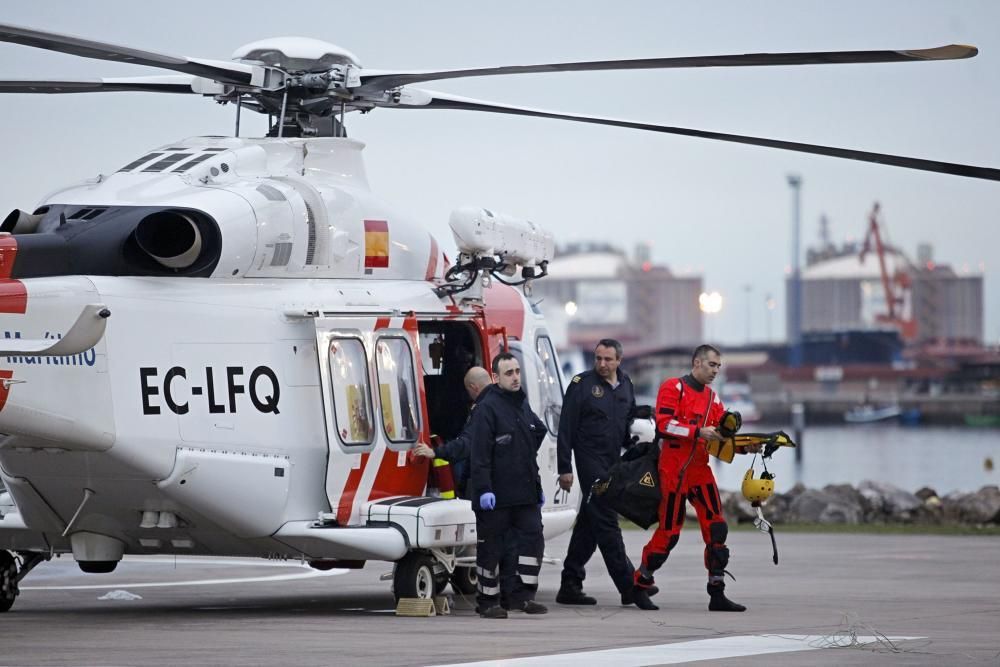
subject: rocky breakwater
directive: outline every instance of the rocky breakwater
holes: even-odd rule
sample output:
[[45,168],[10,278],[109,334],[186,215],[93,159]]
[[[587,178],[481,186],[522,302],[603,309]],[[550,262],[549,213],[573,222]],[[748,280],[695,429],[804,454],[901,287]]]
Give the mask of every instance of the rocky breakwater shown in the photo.
[[[932,489],[926,487],[911,493],[887,483],[865,480],[856,487],[846,484],[828,485],[820,489],[810,489],[798,483],[786,493],[775,493],[763,506],[765,517],[774,524],[839,524],[990,525],[1000,525],[1000,487],[993,485],[983,487],[974,493],[956,493],[940,496]],[[723,492],[722,497],[727,519],[734,523],[749,523],[756,515],[754,510],[739,492]]]

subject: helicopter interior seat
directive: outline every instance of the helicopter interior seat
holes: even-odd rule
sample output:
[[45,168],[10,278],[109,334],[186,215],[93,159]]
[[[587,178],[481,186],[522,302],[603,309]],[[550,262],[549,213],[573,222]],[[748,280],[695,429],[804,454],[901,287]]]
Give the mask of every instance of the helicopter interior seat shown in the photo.
[[473,343],[474,338],[469,324],[457,322],[433,322],[420,325],[421,347],[428,352],[432,363],[424,362],[423,376],[430,432],[439,436],[445,441],[452,439],[460,433],[468,417],[470,401],[464,386],[464,377],[469,368],[482,362]]

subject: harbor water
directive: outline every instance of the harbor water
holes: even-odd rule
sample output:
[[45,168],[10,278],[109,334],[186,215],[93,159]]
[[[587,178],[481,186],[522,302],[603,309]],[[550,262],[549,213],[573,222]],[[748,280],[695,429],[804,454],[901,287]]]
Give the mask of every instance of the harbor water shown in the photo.
[[[884,424],[806,427],[803,433],[801,462],[797,463],[794,449],[782,448],[767,462],[769,471],[776,475],[776,492],[787,492],[797,481],[809,488],[821,488],[826,485],[846,483],[856,486],[863,480],[887,482],[912,493],[925,486],[933,489],[940,495],[956,492],[973,492],[986,485],[1000,485],[1000,430],[989,428],[904,426]],[[737,456],[731,465],[712,459],[720,489],[738,491],[744,475],[753,456]],[[741,432],[766,432],[780,428],[795,438],[790,426],[745,424]],[[756,469],[761,470],[759,456]]]

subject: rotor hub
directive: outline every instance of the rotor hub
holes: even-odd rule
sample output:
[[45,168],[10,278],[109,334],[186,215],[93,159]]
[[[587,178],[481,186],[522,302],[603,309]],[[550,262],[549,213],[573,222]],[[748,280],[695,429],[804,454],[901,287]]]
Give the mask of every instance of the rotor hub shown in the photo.
[[274,67],[287,72],[325,72],[334,67],[347,65],[361,67],[356,55],[336,45],[320,40],[303,37],[288,36],[263,39],[247,44],[237,49],[232,56],[233,60],[250,63],[257,63],[270,67]]

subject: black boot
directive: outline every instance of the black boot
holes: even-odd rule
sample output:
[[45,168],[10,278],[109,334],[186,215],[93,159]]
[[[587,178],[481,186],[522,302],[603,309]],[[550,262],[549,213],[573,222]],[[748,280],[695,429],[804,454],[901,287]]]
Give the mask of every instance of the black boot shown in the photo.
[[564,580],[561,585],[556,597],[557,604],[572,605],[596,605],[596,599],[585,594],[582,590],[582,584],[578,582],[568,581]]
[[[635,603],[634,592],[634,587],[630,587],[621,593],[621,604],[627,606]],[[658,586],[652,585],[645,589],[646,596],[650,598],[656,595],[659,591]]]
[[[649,593],[650,588],[645,588],[635,585],[631,591],[632,597],[632,601],[639,609],[649,611],[657,610],[660,608],[650,600]],[[623,601],[625,596],[623,594]]]
[[707,590],[710,596],[709,611],[716,611],[741,612],[746,610],[746,606],[733,602],[724,595],[725,583],[708,583]]
[[495,605],[478,611],[481,618],[498,619],[504,619],[508,618],[508,612],[499,606]]

